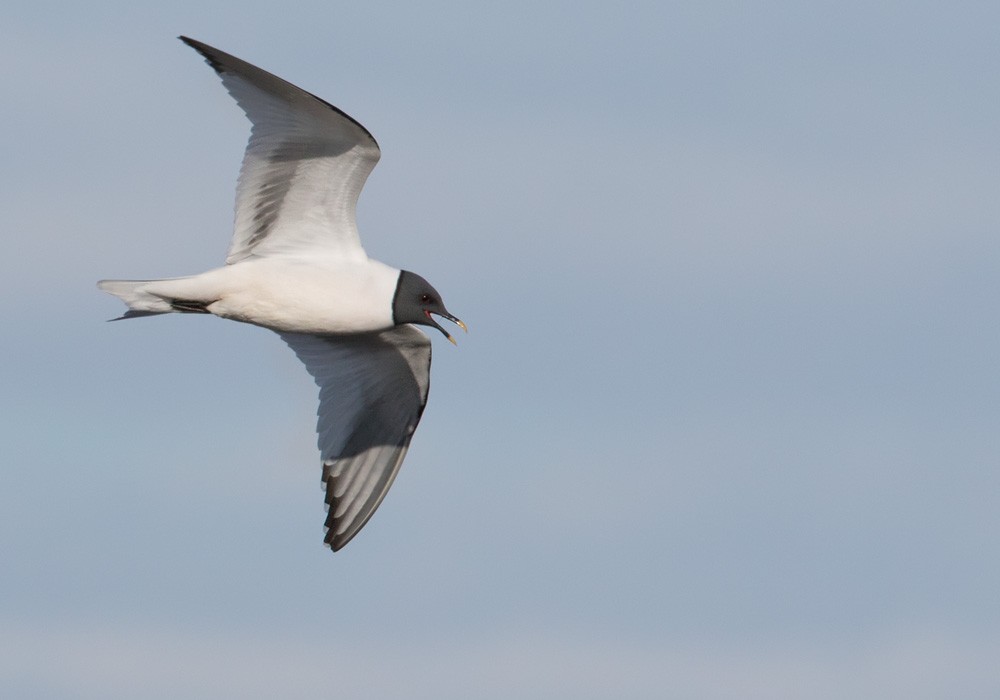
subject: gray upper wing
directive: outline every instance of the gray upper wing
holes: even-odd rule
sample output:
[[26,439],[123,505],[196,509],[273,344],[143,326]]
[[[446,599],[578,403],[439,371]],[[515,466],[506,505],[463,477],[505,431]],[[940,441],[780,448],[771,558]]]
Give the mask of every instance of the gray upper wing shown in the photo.
[[365,257],[356,228],[356,202],[366,180],[381,155],[377,143],[362,125],[330,104],[284,80],[231,55],[185,36],[180,39],[199,52],[219,75],[223,83],[253,124],[238,181],[234,231],[226,262],[232,264],[250,256],[330,254],[347,257]]
[[335,551],[341,548],[361,529],[381,503],[398,472],[427,400],[432,345],[424,333],[409,324],[378,333],[343,336],[320,336],[282,332],[281,337],[290,345],[320,387],[318,430],[328,510],[326,541]]

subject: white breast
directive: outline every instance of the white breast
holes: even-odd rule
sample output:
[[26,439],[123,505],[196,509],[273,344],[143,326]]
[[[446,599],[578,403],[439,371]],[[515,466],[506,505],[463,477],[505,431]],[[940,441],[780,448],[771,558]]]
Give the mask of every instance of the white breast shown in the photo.
[[251,323],[280,331],[320,334],[365,332],[384,330],[393,326],[392,303],[400,271],[373,260],[345,262],[340,260],[300,260],[280,257],[253,258],[190,278],[190,282],[203,287],[201,296],[217,299],[207,307],[211,313],[226,318]]

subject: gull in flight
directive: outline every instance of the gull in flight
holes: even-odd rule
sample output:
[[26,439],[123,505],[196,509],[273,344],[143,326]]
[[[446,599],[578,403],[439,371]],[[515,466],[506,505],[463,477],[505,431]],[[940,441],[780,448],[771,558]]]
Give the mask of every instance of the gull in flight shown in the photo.
[[328,507],[325,542],[335,551],[347,544],[370,519],[395,479],[428,399],[431,340],[413,324],[433,327],[455,342],[433,316],[445,318],[465,330],[465,324],[447,311],[438,292],[420,275],[388,266],[365,255],[356,227],[356,201],[381,152],[365,127],[329,103],[257,67],[194,39],[179,37],[203,56],[253,124],[237,184],[234,231],[224,266],[197,275],[159,280],[102,280],[97,287],[123,300],[129,308],[122,319],[169,313],[206,313],[275,330],[291,347],[320,387],[317,431]]

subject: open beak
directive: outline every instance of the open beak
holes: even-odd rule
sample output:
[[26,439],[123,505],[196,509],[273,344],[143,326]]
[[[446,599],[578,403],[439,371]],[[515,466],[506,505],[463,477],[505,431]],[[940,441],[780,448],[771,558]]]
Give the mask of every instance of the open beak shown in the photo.
[[[463,331],[468,332],[466,324],[456,317],[447,312],[433,312],[437,315],[454,323],[461,328]],[[441,326],[432,318],[432,312],[425,309],[424,313],[434,326],[440,330],[453,345],[457,345],[456,340]]]

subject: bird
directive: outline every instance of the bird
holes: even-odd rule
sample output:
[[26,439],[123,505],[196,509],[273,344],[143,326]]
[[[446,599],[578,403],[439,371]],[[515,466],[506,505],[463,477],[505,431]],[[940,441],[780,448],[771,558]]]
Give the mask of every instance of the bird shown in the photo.
[[224,265],[196,275],[152,280],[100,280],[97,287],[123,300],[129,309],[114,321],[169,313],[208,314],[273,330],[290,346],[320,388],[317,429],[327,512],[324,541],[334,552],[344,547],[374,515],[396,477],[427,402],[432,341],[417,325],[436,328],[454,345],[456,339],[433,318],[444,318],[468,332],[465,324],[447,310],[438,291],[422,276],[367,257],[356,226],[356,204],[361,190],[380,157],[380,148],[371,133],[352,117],[326,101],[258,67],[197,40],[181,35],[178,39],[200,53],[252,124],[238,180],[233,233]]

